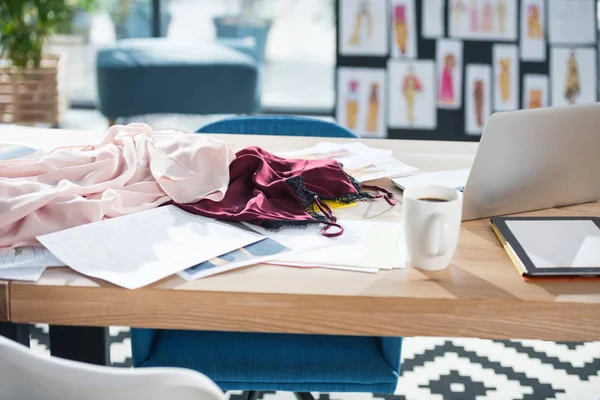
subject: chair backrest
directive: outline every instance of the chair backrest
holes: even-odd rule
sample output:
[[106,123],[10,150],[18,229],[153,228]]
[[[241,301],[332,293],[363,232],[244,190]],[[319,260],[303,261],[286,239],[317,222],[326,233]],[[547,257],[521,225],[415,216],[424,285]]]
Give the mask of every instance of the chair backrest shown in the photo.
[[218,386],[205,376],[197,372],[178,368],[159,368],[127,369],[89,365],[34,353],[26,347],[0,336],[0,399],[5,400],[126,400],[224,400],[225,396]]
[[249,117],[233,117],[220,120],[209,124],[196,131],[196,133],[220,133],[243,134],[288,136],[306,136],[348,138],[357,138],[357,135],[345,128],[332,122],[310,118],[290,116],[251,116]]

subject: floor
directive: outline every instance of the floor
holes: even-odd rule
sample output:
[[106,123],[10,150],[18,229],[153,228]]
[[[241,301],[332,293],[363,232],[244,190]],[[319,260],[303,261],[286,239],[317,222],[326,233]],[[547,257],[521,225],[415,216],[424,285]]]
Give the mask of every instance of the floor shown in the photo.
[[[315,394],[317,400],[537,400],[553,399],[562,400],[600,400],[600,342],[580,343],[562,343],[538,341],[497,341],[472,339],[428,338],[405,338],[402,353],[402,372],[395,395],[377,395],[354,393]],[[110,327],[111,357],[112,364],[119,367],[131,367],[129,329],[121,327]],[[47,352],[49,342],[47,325],[37,325],[31,329],[31,346],[36,351]],[[290,392],[266,392],[260,397],[264,400],[296,400]],[[239,392],[230,392],[231,400],[242,400]]]

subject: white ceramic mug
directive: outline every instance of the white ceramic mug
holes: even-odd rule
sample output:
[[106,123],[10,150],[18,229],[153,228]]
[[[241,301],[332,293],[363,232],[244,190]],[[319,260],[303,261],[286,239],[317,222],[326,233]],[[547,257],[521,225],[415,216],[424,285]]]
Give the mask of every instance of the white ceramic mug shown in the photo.
[[449,265],[456,250],[459,238],[462,215],[462,193],[452,188],[434,185],[408,187],[403,194],[403,217],[408,266],[412,266],[423,270],[434,271],[444,269]]

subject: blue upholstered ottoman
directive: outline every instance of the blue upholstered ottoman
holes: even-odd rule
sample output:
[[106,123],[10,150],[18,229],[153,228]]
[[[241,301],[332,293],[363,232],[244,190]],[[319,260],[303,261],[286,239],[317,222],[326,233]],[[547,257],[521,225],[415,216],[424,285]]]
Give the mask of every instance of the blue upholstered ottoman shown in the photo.
[[312,392],[349,392],[394,393],[399,375],[402,338],[390,337],[375,337],[250,333],[138,329],[131,329],[133,367],[182,367],[202,372],[217,383],[224,390],[238,390]]
[[110,119],[148,114],[165,113],[198,114],[248,114],[257,112],[260,106],[260,92],[258,82],[259,70],[252,45],[241,41],[228,40],[222,42],[181,42],[164,39],[149,38],[118,41],[114,46],[100,50],[97,55],[97,79],[99,106],[100,111]]

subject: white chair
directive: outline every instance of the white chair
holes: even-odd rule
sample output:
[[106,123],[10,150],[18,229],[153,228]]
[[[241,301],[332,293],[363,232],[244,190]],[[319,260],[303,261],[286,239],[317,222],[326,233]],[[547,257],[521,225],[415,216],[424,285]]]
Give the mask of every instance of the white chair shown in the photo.
[[205,376],[197,372],[184,369],[172,368],[126,369],[90,365],[37,354],[26,347],[0,336],[0,399],[5,400],[160,400],[224,400],[225,396],[216,384]]

